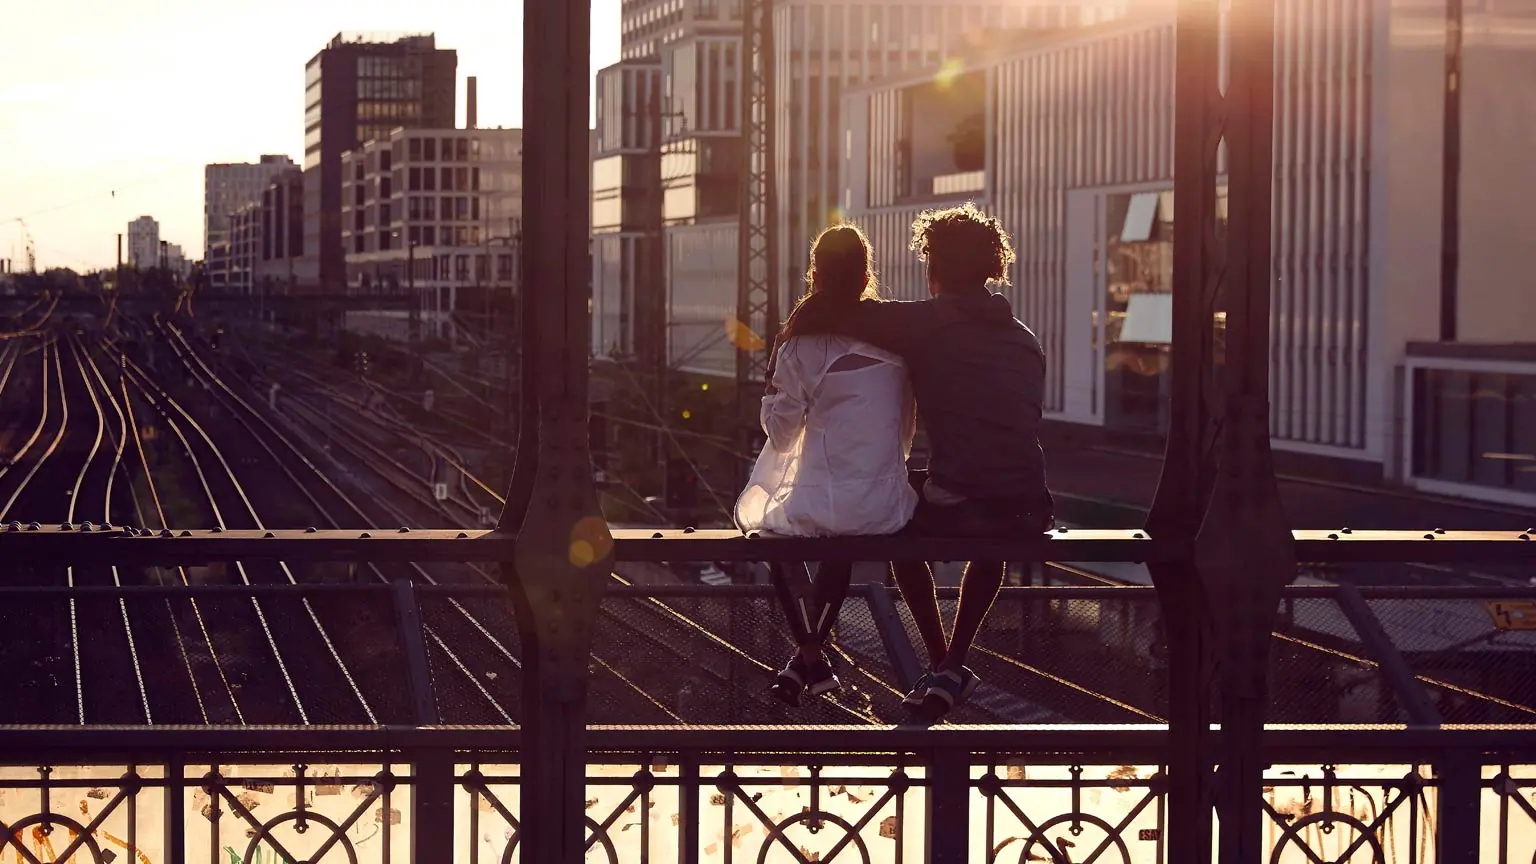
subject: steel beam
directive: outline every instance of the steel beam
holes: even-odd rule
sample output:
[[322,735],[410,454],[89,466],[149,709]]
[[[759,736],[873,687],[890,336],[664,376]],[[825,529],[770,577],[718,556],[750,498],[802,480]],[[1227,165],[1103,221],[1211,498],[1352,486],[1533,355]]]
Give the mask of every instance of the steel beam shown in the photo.
[[517,462],[496,534],[514,538],[510,557],[503,564],[522,645],[523,680],[521,782],[521,858],[551,864],[577,864],[585,859],[585,714],[591,644],[602,592],[612,568],[613,542],[598,505],[589,444],[589,147],[590,2],[527,0],[524,4],[524,180],[523,190],[525,282],[535,289],[523,292],[522,414]]
[[1346,584],[1338,587],[1336,596],[1340,609],[1349,620],[1365,646],[1369,656],[1377,662],[1382,681],[1394,695],[1411,722],[1418,725],[1435,726],[1444,721],[1423,684],[1418,680],[1377,617],[1366,602],[1358,588]]
[[[857,760],[930,752],[1028,755],[1035,761],[1093,756],[1129,760],[1126,764],[1158,764],[1169,738],[1166,725],[1018,725],[974,726],[591,726],[585,739],[589,754],[669,754],[689,752],[704,758],[728,754],[743,765],[756,754],[770,763],[786,754],[840,756],[851,764],[881,764]],[[55,765],[133,761],[148,763],[178,756],[185,765],[212,758],[231,763],[284,765],[301,756],[344,753],[390,758],[436,750],[478,754],[483,760],[515,753],[528,742],[524,730],[503,726],[116,726],[0,726],[0,762],[22,765],[42,758]],[[1281,762],[1351,762],[1359,764],[1420,764],[1443,757],[1487,764],[1536,762],[1536,725],[1415,727],[1400,725],[1268,725],[1263,732],[1267,752]]]
[[[129,564],[194,564],[212,561],[257,560],[385,562],[496,562],[508,560],[516,543],[515,531],[377,528],[342,530],[190,530],[130,535],[119,529],[85,532],[54,527],[0,531],[0,560],[26,561],[33,566],[100,563]],[[744,535],[734,530],[673,530],[624,529],[602,533],[621,561],[863,561],[911,558],[918,560],[968,560],[981,557],[1015,560],[1176,564],[1189,559],[1193,541],[1176,533],[1153,533],[1148,530],[1084,530],[1009,538],[974,539],[897,537],[772,538]],[[1290,531],[1298,560],[1316,563],[1423,563],[1536,562],[1536,534],[1507,531],[1353,531],[1343,529]],[[564,431],[571,432],[584,421],[576,419]],[[531,457],[519,454],[520,462],[532,465]],[[563,477],[574,478],[572,468]]]

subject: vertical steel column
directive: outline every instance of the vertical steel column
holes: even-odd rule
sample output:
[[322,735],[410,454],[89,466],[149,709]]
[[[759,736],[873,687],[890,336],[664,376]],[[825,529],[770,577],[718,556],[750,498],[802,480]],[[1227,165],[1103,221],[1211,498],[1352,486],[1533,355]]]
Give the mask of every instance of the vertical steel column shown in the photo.
[[413,759],[412,815],[410,844],[412,861],[452,861],[455,855],[454,832],[455,769],[453,752],[448,750],[415,752]]
[[1439,828],[1438,835],[1437,861],[1447,864],[1476,864],[1481,857],[1480,812],[1482,792],[1482,765],[1477,751],[1444,754],[1446,758],[1435,767],[1439,779],[1437,824]]
[[1221,464],[1195,547],[1195,562],[1212,615],[1221,690],[1218,794],[1219,834],[1218,856],[1221,861],[1258,861],[1263,855],[1263,773],[1262,734],[1268,700],[1267,682],[1273,631],[1282,588],[1295,577],[1294,544],[1279,497],[1269,434],[1269,353],[1272,227],[1275,0],[1234,0],[1228,34],[1231,60],[1226,98],[1226,128],[1229,158],[1229,221],[1226,236],[1225,297],[1227,308],[1225,362],[1221,375],[1225,398],[1220,442]]
[[928,779],[927,791],[926,848],[927,853],[924,859],[929,864],[968,864],[971,827],[969,808],[971,799],[971,755],[968,751],[934,750],[929,753],[926,768]]
[[1215,206],[1219,145],[1222,133],[1224,104],[1219,85],[1219,0],[1180,0],[1176,28],[1175,181],[1173,271],[1174,290],[1170,422],[1162,473],[1146,526],[1153,536],[1180,538],[1190,543],[1190,557],[1149,567],[1158,594],[1169,655],[1169,715],[1168,860],[1195,863],[1210,861],[1213,795],[1211,789],[1210,729],[1213,694],[1210,617],[1193,557],[1193,542],[1209,503],[1217,466],[1215,443],[1221,401],[1215,383],[1214,310],[1220,291],[1222,251]]
[[585,714],[590,647],[603,587],[612,562],[612,538],[597,504],[588,437],[589,269],[588,249],[589,207],[588,142],[590,3],[561,0],[524,0],[524,110],[526,118],[523,202],[526,291],[522,292],[522,408],[516,464],[498,530],[515,534],[514,560],[503,565],[519,627],[524,675],[520,746],[522,859],[551,864],[579,864],[585,851]]

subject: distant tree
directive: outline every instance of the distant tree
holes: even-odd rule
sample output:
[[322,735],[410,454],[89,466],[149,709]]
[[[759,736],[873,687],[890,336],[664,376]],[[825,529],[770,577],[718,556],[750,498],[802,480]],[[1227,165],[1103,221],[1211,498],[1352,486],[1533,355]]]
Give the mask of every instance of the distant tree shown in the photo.
[[960,120],[946,137],[951,147],[956,171],[961,172],[979,171],[985,169],[986,144],[985,131],[985,114],[979,111]]

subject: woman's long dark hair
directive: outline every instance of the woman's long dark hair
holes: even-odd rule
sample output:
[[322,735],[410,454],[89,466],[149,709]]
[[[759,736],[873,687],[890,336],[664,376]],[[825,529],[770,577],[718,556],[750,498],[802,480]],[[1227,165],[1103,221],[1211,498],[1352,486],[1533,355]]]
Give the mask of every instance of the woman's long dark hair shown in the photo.
[[806,277],[807,289],[786,320],[779,335],[779,344],[795,336],[816,333],[835,332],[838,320],[848,313],[861,300],[878,298],[877,282],[873,260],[873,251],[863,231],[853,224],[841,224],[824,229],[812,245],[810,264]]

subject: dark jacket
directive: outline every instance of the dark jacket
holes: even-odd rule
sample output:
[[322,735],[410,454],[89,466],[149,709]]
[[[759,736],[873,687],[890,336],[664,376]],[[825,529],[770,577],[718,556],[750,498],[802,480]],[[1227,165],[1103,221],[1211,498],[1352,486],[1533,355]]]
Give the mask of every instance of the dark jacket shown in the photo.
[[798,324],[802,332],[838,332],[899,354],[907,364],[920,416],[931,446],[929,476],[943,489],[966,497],[1022,500],[1047,512],[1050,506],[1043,452],[1038,440],[1044,394],[1045,356],[1036,335],[1013,316],[1006,296],[981,291],[968,295],[945,294],[923,301],[865,301],[833,322],[814,315]]

